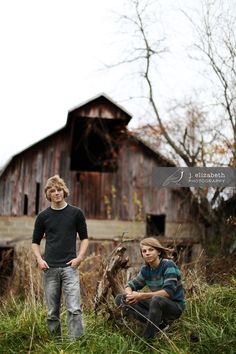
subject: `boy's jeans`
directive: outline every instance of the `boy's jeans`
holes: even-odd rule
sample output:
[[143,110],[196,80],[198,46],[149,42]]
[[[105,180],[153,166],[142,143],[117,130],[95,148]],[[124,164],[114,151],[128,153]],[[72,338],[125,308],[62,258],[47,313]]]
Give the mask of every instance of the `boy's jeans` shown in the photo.
[[180,305],[176,302],[166,297],[156,295],[149,299],[141,300],[135,304],[131,305],[125,303],[125,294],[118,294],[115,299],[115,303],[119,306],[121,306],[127,315],[131,315],[133,316],[142,322],[146,323],[144,334],[145,339],[153,339],[156,333],[161,329],[160,325],[164,322],[168,323],[180,317],[184,309],[184,306]]
[[79,274],[77,269],[67,266],[69,267],[54,268],[50,268],[44,271],[44,287],[47,305],[48,307],[48,327],[50,332],[57,337],[61,337],[60,309],[61,297],[63,290],[63,293],[67,310],[68,327],[69,335],[71,339],[79,337],[83,334],[83,329],[82,312],[80,306],[80,291]]

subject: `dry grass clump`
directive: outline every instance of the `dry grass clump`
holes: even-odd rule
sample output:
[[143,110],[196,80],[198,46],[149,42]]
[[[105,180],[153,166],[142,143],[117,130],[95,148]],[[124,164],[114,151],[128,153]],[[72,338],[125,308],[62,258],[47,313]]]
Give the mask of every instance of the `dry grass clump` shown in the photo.
[[2,250],[1,249],[0,258],[0,285],[1,283],[0,290],[0,294],[1,296],[4,292],[4,291],[8,284],[9,278],[12,274],[13,270],[13,265],[14,249],[12,248],[7,248]]
[[80,281],[81,295],[83,306],[89,309],[93,308],[94,306],[94,299],[96,291],[98,281],[102,278],[103,271],[105,268],[105,258],[100,255],[90,255],[92,256],[87,257],[80,267]]
[[210,284],[218,283],[228,285],[233,276],[234,278],[236,274],[236,253],[235,253],[231,255],[223,255],[212,258],[208,258],[205,263],[206,269],[206,281]]
[[[26,244],[18,246],[15,252],[13,273],[4,284],[4,293],[7,294],[11,293],[12,296],[16,296],[20,295],[31,302],[42,301],[44,296],[42,276],[42,271],[38,268],[36,260],[32,253],[30,245],[24,245]],[[106,259],[100,255],[95,255],[93,254],[86,258],[79,268],[80,274],[81,294],[83,306],[90,309],[93,305],[93,300],[95,295],[97,283],[101,278],[105,265]]]
[[206,289],[205,284],[206,286],[206,271],[205,262],[206,260],[204,254],[202,253],[198,259],[194,262],[181,264],[180,267],[182,275],[182,279],[185,291],[187,297],[197,297],[201,296]]
[[[184,286],[187,296],[200,296],[205,290],[207,282],[212,283],[216,281],[221,284],[229,283],[230,279],[236,274],[236,260],[235,256],[222,258],[208,259],[202,254],[196,262],[180,264]],[[38,268],[36,260],[32,253],[30,244],[21,244],[15,249],[14,256],[14,263],[13,274],[4,285],[6,294],[21,295],[33,302],[44,299],[43,298],[42,271]],[[80,272],[81,295],[83,306],[88,309],[94,308],[94,300],[98,283],[102,278],[105,269],[107,265],[108,256],[92,254],[86,258],[79,268]],[[122,270],[118,277],[124,285],[128,278],[138,271],[131,267],[126,271]]]
[[15,253],[13,275],[8,285],[8,290],[14,295],[22,295],[26,298],[34,302],[42,298],[43,292],[41,270],[37,267],[36,258],[32,255],[31,248],[24,245],[22,246],[18,246]]

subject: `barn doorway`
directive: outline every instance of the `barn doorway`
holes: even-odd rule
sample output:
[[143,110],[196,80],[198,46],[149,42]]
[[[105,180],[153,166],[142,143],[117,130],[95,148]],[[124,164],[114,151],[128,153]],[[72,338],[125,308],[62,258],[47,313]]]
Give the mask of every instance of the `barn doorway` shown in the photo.
[[28,195],[26,194],[24,194],[24,200],[23,211],[23,215],[28,215]]
[[146,235],[149,236],[163,236],[165,235],[165,231],[166,215],[164,214],[147,214],[146,217]]

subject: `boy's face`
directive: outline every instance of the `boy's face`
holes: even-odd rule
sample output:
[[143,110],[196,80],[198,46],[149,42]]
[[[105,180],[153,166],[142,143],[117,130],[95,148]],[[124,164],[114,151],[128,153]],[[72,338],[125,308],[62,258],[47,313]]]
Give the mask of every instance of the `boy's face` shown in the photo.
[[152,264],[156,262],[159,258],[160,252],[156,249],[150,246],[146,246],[145,245],[141,246],[141,253],[143,258],[148,264]]
[[55,186],[56,187],[51,187],[47,192],[47,198],[53,203],[59,203],[63,201],[64,199],[64,191],[61,187]]

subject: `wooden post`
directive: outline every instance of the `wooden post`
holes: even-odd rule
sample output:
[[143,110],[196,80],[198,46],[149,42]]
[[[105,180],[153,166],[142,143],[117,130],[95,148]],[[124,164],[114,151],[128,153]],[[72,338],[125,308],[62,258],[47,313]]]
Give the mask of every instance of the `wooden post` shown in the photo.
[[126,248],[121,243],[115,248],[109,257],[107,261],[107,265],[103,274],[102,279],[98,282],[95,296],[94,301],[95,314],[102,303],[108,306],[108,302],[109,290],[111,289],[112,294],[114,298],[118,293],[124,293],[124,286],[119,279],[120,271],[128,268],[129,258],[125,256]]

